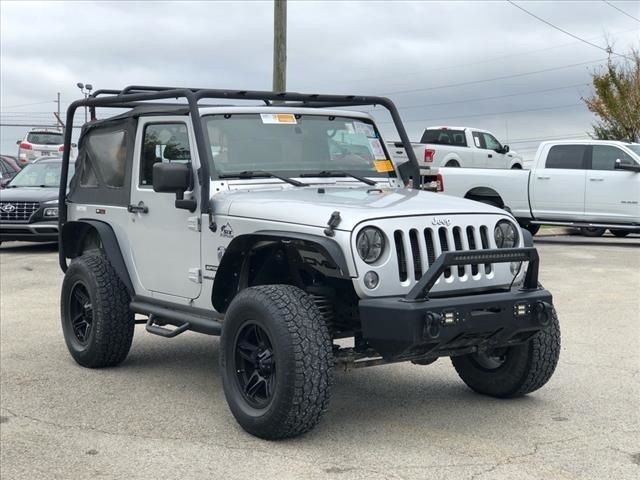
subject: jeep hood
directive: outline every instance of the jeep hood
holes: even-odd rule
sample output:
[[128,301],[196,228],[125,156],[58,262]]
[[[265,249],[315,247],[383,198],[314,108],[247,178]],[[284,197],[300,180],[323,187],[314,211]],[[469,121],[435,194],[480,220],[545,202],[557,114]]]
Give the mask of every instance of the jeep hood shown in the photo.
[[214,196],[214,211],[234,217],[257,218],[279,222],[325,227],[333,211],[340,211],[341,219],[338,230],[352,230],[359,222],[379,218],[426,215],[485,214],[493,214],[508,215],[505,211],[488,205],[443,194],[409,189],[383,189],[372,187],[351,188],[323,186],[319,187],[290,188],[258,191],[235,190]]

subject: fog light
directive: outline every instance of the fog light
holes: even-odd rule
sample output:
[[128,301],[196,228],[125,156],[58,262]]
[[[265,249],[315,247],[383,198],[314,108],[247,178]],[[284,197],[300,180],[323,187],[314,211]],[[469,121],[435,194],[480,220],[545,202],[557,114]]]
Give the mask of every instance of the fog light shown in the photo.
[[369,289],[373,289],[376,288],[379,282],[379,278],[377,273],[373,271],[368,271],[364,276],[364,281],[365,287]]
[[444,323],[446,324],[450,324],[455,322],[455,313],[453,312],[445,312],[443,313],[444,319]]
[[522,304],[516,304],[514,307],[514,312],[515,316],[520,317],[524,317],[528,315],[529,313],[529,305],[525,303],[520,303]]
[[58,215],[58,208],[56,207],[51,207],[53,208],[48,208],[44,209],[44,213],[43,211],[45,217],[57,217]]

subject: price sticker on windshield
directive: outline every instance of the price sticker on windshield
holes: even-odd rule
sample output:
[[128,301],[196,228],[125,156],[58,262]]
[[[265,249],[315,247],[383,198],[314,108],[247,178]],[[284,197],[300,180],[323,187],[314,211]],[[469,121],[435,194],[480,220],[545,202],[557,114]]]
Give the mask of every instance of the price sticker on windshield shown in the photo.
[[298,124],[294,114],[260,114],[261,118],[263,124]]
[[393,165],[391,161],[387,159],[383,159],[385,160],[375,160],[374,165],[376,172],[381,173],[385,173],[394,171]]
[[383,160],[387,159],[387,157],[382,146],[380,141],[377,139],[369,138],[368,141],[375,160]]

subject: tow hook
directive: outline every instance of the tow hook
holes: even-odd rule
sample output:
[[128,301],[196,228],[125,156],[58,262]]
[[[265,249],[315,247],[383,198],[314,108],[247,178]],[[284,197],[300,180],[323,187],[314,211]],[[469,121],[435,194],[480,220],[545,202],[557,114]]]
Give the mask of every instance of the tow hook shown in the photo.
[[425,316],[425,323],[423,331],[424,336],[430,339],[438,338],[440,332],[442,317],[441,315],[433,312],[428,312]]
[[540,301],[537,301],[534,307],[535,316],[538,322],[541,326],[546,326],[550,324],[551,318],[551,313],[553,309],[552,305],[546,302]]

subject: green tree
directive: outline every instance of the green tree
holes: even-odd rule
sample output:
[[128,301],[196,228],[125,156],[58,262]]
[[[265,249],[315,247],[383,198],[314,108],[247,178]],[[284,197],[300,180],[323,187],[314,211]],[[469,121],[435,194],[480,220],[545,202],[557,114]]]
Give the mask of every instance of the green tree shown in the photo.
[[593,136],[599,139],[635,142],[640,141],[640,52],[633,48],[630,54],[624,57],[618,57],[614,60],[610,54],[606,67],[591,73],[594,90],[594,95],[589,98],[582,98],[588,109],[597,116],[597,120],[593,127]]

